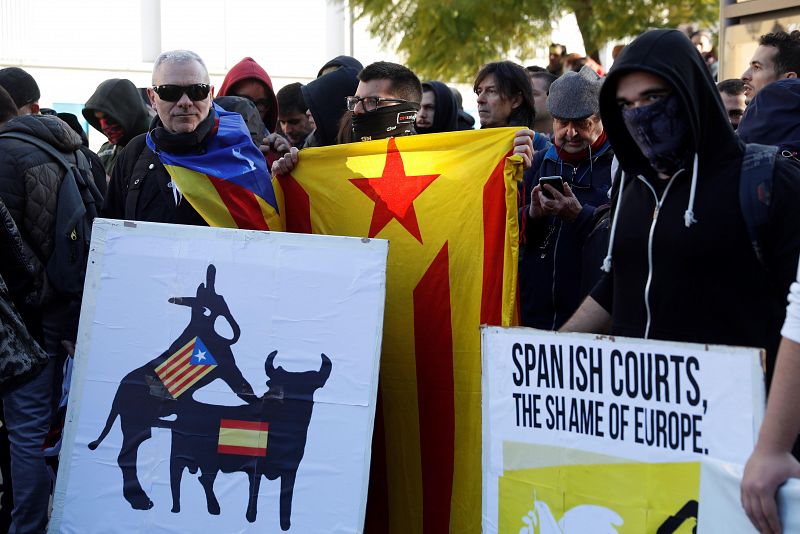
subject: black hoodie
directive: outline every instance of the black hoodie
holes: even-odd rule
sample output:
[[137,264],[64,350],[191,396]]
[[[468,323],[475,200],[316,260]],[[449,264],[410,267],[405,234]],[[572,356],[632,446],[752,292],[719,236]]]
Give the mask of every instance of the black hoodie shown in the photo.
[[109,116],[119,124],[125,133],[119,144],[123,147],[134,137],[147,131],[151,117],[138,89],[132,82],[126,79],[110,79],[101,83],[86,103],[83,112],[84,117],[91,126],[102,133],[102,129],[99,120],[93,113],[99,111]]
[[151,116],[136,86],[129,79],[108,79],[101,83],[86,103],[82,113],[84,117],[94,129],[102,133],[100,120],[95,116],[95,112],[100,112],[110,117],[122,127],[124,134],[116,146],[106,142],[98,153],[109,175],[112,171],[114,163],[121,149],[132,139],[138,135],[146,132],[151,120]]
[[[626,47],[615,62],[600,92],[600,109],[605,130],[623,170],[622,192],[615,208],[619,212],[613,236],[611,274],[603,277],[592,293],[595,300],[612,314],[612,334],[691,342],[764,347],[773,359],[779,342],[788,287],[795,277],[800,243],[800,169],[780,157],[776,162],[770,218],[770,241],[764,243],[766,267],[757,260],[748,236],[739,202],[739,180],[744,144],[735,137],[708,69],[693,45],[682,33],[672,30],[653,30],[642,35]],[[635,71],[647,71],[668,81],[688,111],[691,135],[690,142],[698,158],[695,199],[690,201],[693,171],[691,162],[668,183],[657,176],[627,130],[615,95],[622,76]],[[656,213],[656,194],[663,200]],[[686,226],[693,213],[694,223]]]
[[[354,95],[359,83],[358,76],[360,70],[360,62],[350,57],[351,61],[332,72],[327,73],[305,85],[301,89],[303,98],[313,117],[316,125],[316,131],[308,136],[306,146],[328,146],[336,144],[336,139],[339,128],[339,122],[347,110],[345,97]],[[332,60],[328,66],[337,64]],[[338,59],[348,56],[340,56]]]
[[458,108],[456,100],[450,88],[442,82],[436,81],[423,82],[423,92],[427,85],[435,96],[435,109],[433,123],[430,128],[415,127],[416,132],[420,134],[446,132],[458,131]]

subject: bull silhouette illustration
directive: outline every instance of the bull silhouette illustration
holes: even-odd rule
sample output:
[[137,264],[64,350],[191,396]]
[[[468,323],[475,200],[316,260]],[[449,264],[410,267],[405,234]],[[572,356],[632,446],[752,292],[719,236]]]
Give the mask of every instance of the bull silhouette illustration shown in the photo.
[[[208,265],[205,284],[200,284],[194,297],[176,297],[168,299],[170,303],[187,306],[191,309],[190,323],[171,345],[159,356],[123,377],[115,394],[107,420],[98,438],[87,446],[93,451],[109,433],[117,417],[120,421],[123,440],[117,460],[123,477],[123,496],[134,509],[150,509],[154,505],[140,484],[137,473],[137,457],[139,445],[152,436],[152,428],[169,426],[160,418],[194,410],[193,392],[217,379],[221,379],[243,400],[249,403],[258,401],[252,388],[236,365],[231,348],[239,339],[241,331],[222,296],[215,292],[216,267]],[[215,323],[220,317],[227,322],[232,332],[232,337],[228,338],[216,332]]]
[[331,361],[324,353],[319,371],[290,372],[273,365],[277,352],[273,352],[266,358],[265,369],[269,388],[262,398],[252,404],[240,406],[221,406],[205,404],[193,401],[194,406],[185,406],[170,425],[172,432],[170,479],[173,503],[172,512],[180,512],[180,485],[184,467],[192,473],[201,472],[199,479],[205,492],[208,512],[215,515],[220,513],[220,506],[213,489],[214,480],[219,470],[225,473],[245,471],[249,478],[249,496],[246,514],[247,521],[255,522],[257,513],[257,498],[262,475],[270,480],[281,479],[279,515],[281,530],[289,530],[291,523],[291,510],[294,484],[298,468],[303,456],[313,407],[313,397],[316,390],[324,386],[330,375],[332,367]]

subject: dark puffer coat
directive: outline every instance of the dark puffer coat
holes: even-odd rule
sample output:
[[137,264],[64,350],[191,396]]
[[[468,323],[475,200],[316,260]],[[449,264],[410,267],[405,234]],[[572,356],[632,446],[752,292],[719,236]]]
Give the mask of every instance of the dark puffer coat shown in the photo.
[[[0,226],[5,241],[14,240],[13,232],[17,232],[22,242],[23,254],[19,261],[11,261],[11,255],[4,256],[5,261],[0,262],[0,274],[7,284],[10,296],[21,313],[31,334],[42,343],[41,323],[42,313],[57,316],[65,314],[70,316],[61,339],[74,339],[76,333],[78,302],[68,301],[54,293],[44,272],[44,267],[53,251],[58,189],[65,172],[63,167],[38,147],[20,140],[0,138],[0,198],[15,224]],[[81,148],[81,139],[66,123],[54,116],[38,115],[26,115],[12,119],[0,127],[0,133],[9,132],[25,133],[43,140],[62,152],[71,153]],[[105,175],[101,168],[92,170],[95,181],[101,191],[105,191]]]

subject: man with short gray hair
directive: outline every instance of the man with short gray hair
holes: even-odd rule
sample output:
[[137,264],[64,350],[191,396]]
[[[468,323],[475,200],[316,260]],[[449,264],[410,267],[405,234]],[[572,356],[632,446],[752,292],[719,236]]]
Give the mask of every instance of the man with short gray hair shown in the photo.
[[[273,196],[270,179],[263,157],[254,144],[240,115],[228,112],[212,104],[213,90],[205,63],[196,53],[184,49],[162,53],[154,62],[152,84],[147,90],[150,101],[157,114],[148,132],[132,139],[122,152],[113,170],[103,215],[110,218],[197,225],[220,225],[218,220],[212,220],[213,204],[223,204],[232,210],[227,220],[235,222],[239,228],[264,229],[261,221],[252,218],[250,213],[239,213],[233,208],[251,205],[246,202],[224,202],[229,196],[247,195]],[[243,168],[244,181],[229,180]],[[237,187],[243,183],[249,184],[254,191]],[[191,164],[198,164],[202,159],[203,165],[196,170]],[[208,169],[220,170],[209,174]],[[213,193],[216,188],[219,198]]]

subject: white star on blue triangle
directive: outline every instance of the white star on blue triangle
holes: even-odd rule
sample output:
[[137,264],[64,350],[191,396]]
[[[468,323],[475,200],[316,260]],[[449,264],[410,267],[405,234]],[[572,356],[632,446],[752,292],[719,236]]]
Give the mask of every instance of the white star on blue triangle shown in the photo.
[[199,337],[198,337],[195,342],[193,351],[190,360],[190,365],[217,365],[216,361]]

